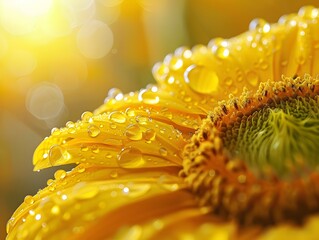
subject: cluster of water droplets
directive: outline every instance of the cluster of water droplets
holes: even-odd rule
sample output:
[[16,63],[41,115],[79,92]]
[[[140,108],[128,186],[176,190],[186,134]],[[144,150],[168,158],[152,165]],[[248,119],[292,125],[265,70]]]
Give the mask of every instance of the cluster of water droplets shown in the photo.
[[312,50],[319,48],[319,39],[317,39],[315,32],[318,27],[318,9],[311,7],[305,7],[300,10],[298,14],[281,17],[278,24],[272,25],[263,19],[253,19],[249,25],[249,31],[235,38],[229,39],[218,38],[211,40],[207,46],[202,45],[198,45],[190,49],[183,47],[179,48],[172,54],[167,55],[163,61],[154,65],[153,70],[153,74],[159,85],[166,89],[178,91],[177,97],[185,102],[185,104],[192,106],[199,104],[205,108],[209,108],[216,100],[227,99],[229,94],[238,95],[242,92],[243,87],[247,87],[256,90],[260,82],[266,81],[270,79],[280,79],[282,74],[292,76],[295,74],[311,71],[309,63],[313,57],[311,53]]
[[[149,194],[153,191],[157,193],[175,191],[180,187],[177,183],[179,181],[176,176],[167,175],[154,171],[154,172],[144,176],[144,181],[139,180],[135,182],[134,171],[130,173],[132,178],[121,180],[120,176],[129,174],[124,168],[117,171],[105,168],[81,170],[80,165],[70,172],[66,172],[62,170],[55,171],[54,179],[48,179],[48,187],[38,192],[35,196],[27,195],[24,200],[24,202],[17,211],[19,218],[14,215],[8,222],[7,227],[7,232],[10,233],[15,224],[20,224],[19,228],[16,233],[16,239],[27,239],[29,235],[34,236],[33,229],[31,225],[36,228],[38,239],[45,239],[48,234],[52,234],[58,230],[57,227],[63,222],[70,225],[73,233],[75,234],[83,232],[86,224],[102,216],[111,210],[124,204],[132,199],[137,199]],[[77,174],[80,170],[83,174]],[[159,225],[159,218],[156,225]],[[93,172],[96,175],[92,176]]]

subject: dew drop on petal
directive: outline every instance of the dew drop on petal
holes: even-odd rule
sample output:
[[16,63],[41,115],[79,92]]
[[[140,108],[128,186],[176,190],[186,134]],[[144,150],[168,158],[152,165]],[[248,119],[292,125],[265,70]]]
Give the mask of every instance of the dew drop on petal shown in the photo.
[[109,116],[110,121],[111,121],[115,123],[125,123],[126,121],[126,117],[123,113],[118,111],[116,111],[112,112]]
[[227,86],[231,86],[233,83],[233,79],[230,77],[226,77],[224,80],[224,81]]
[[123,168],[136,168],[144,165],[145,164],[145,160],[143,156],[141,151],[139,149],[131,147],[124,147],[120,152],[117,157],[119,166]]
[[151,189],[151,185],[146,183],[144,184],[140,183],[138,184],[134,184],[129,188],[129,192],[128,196],[132,198],[135,198],[140,197],[144,195]]
[[175,56],[173,56],[170,61],[169,64],[170,69],[177,71],[178,70],[182,68],[183,66],[183,61],[182,59]]
[[138,124],[132,124],[127,127],[125,131],[125,135],[128,139],[133,140],[141,140],[142,138],[142,132]]
[[93,138],[97,137],[100,133],[101,131],[99,127],[95,125],[91,124],[90,126],[89,124],[87,131],[88,131],[88,135]]
[[143,135],[145,140],[148,141],[154,141],[156,136],[156,133],[154,129],[147,129],[144,133]]
[[166,148],[162,147],[159,149],[159,151],[160,155],[165,157],[166,155],[167,157],[168,152]]
[[98,186],[89,183],[83,182],[81,182],[77,184],[73,187],[73,193],[75,197],[76,198],[81,200],[90,199],[94,197],[98,194],[100,190],[99,190]]
[[185,81],[191,89],[199,93],[206,94],[212,93],[217,91],[219,83],[219,79],[215,71],[212,70],[202,66],[191,65],[191,66],[187,68],[184,74],[184,77]]
[[92,120],[93,114],[94,113],[87,111],[85,112],[81,115],[81,120],[84,122],[90,122],[91,118]]
[[255,87],[256,87],[259,82],[259,77],[256,72],[252,71],[249,71],[246,76],[247,78],[248,83]]
[[260,33],[268,33],[270,30],[270,24],[268,23],[263,19],[257,18],[258,19],[254,19],[250,22],[249,26],[249,30],[255,30],[259,32]]
[[142,116],[138,116],[137,115],[136,120],[138,123],[138,124],[143,125],[147,125],[148,121],[149,123],[149,118],[147,117]]
[[15,219],[16,218],[11,217],[8,221],[6,227],[7,234],[8,233],[10,233],[14,225]]
[[161,81],[165,80],[169,73],[169,67],[165,64],[161,62],[159,62],[155,64],[152,69],[152,73],[154,77],[157,81]]
[[57,170],[54,174],[54,176],[56,180],[63,179],[66,177],[67,173],[63,170],[59,169],[61,170]]
[[58,145],[55,145],[51,147],[49,151],[49,160],[52,166],[55,166],[55,163],[63,158],[64,150],[62,147]]
[[155,104],[159,103],[160,99],[157,93],[152,91],[153,90],[148,90],[147,89],[140,91],[140,92],[138,96],[138,99],[144,103],[147,104]]
[[115,170],[111,172],[110,175],[111,178],[117,178],[118,176],[118,172]]
[[24,203],[29,204],[33,204],[35,201],[33,197],[34,196],[28,195],[24,198]]
[[318,9],[311,6],[305,6],[299,9],[301,10],[298,11],[298,15],[304,17],[308,19],[314,19],[318,17],[319,15],[319,11]]

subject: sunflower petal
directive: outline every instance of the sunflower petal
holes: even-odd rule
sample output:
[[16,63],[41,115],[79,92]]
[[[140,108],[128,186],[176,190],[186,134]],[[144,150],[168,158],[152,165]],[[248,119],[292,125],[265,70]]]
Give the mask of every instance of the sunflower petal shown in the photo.
[[207,112],[216,106],[217,102],[224,99],[228,99],[229,94],[239,96],[245,86],[253,91],[257,90],[259,83],[271,80],[275,81],[280,80],[282,75],[290,77],[301,76],[307,73],[316,76],[319,72],[318,66],[319,36],[319,21],[318,9],[311,7],[305,7],[300,10],[298,14],[293,14],[282,17],[277,24],[270,24],[261,19],[256,19],[251,22],[249,31],[234,38],[228,39],[215,38],[207,46],[201,45],[196,46],[191,49],[183,48],[177,49],[174,54],[167,55],[163,62],[154,65],[153,74],[160,87],[168,91],[175,91],[177,100],[184,101],[189,108],[200,105],[203,110]]
[[[93,167],[84,169],[81,165],[67,173],[62,170],[58,170],[55,175],[56,179],[48,181],[49,185],[34,196],[30,196],[26,197],[25,201],[16,211],[8,223],[7,230],[9,234],[8,239],[65,239],[73,235],[76,237],[79,232],[90,231],[89,228],[99,226],[99,221],[111,223],[118,228],[119,224],[138,219],[152,218],[162,211],[174,212],[178,208],[194,207],[196,203],[191,193],[182,189],[186,187],[184,182],[176,176],[179,168],[174,167],[150,170],[146,173],[140,170],[133,170],[101,168]],[[130,211],[138,211],[140,214],[145,209],[150,209],[145,214],[135,215],[135,218],[125,218]],[[104,224],[102,228],[108,231],[101,231],[107,234],[113,234],[116,228],[111,226],[106,229]],[[120,221],[113,221],[116,217]],[[158,206],[154,208],[156,201]]]
[[[47,138],[39,145],[34,154],[33,162],[35,166],[35,170],[65,164],[84,162],[93,165],[99,165],[111,167],[138,168],[143,168],[181,165],[181,151],[187,140],[194,132],[201,120],[201,115],[197,115],[200,110],[192,112],[189,110],[175,108],[173,97],[165,99],[161,105],[161,101],[153,107],[141,102],[136,95],[126,95],[123,101],[110,100],[98,110],[94,115],[88,111],[82,115],[82,120],[75,123],[71,122],[67,123],[65,128],[57,129],[53,129],[51,136]],[[160,93],[160,98],[166,94]]]

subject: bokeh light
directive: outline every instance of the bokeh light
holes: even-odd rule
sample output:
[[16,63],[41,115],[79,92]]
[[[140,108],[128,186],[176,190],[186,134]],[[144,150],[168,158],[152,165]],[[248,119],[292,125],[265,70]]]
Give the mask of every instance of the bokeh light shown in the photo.
[[[22,202],[25,196],[35,194],[39,188],[45,187],[47,178],[52,178],[55,168],[36,173],[32,172],[32,155],[35,148],[45,136],[49,136],[52,127],[62,127],[68,120],[76,122],[84,111],[93,110],[103,103],[104,99],[112,96],[119,100],[123,98],[124,93],[140,89],[150,83],[154,83],[151,70],[154,63],[163,60],[166,55],[181,46],[193,46],[197,44],[206,44],[214,37],[230,37],[247,30],[250,22],[253,18],[264,18],[270,22],[277,21],[281,15],[296,11],[304,4],[318,4],[316,0],[293,1],[287,0],[278,1],[272,0],[261,2],[250,0],[211,1],[207,0],[36,0],[0,0],[0,129],[1,133],[0,138],[0,239],[5,239],[5,225],[16,207]],[[187,74],[188,81],[192,82],[192,75],[196,75],[196,69],[189,68]],[[178,49],[188,59],[191,53],[183,48]],[[155,65],[153,71],[164,71],[168,69],[159,69],[160,65]],[[141,92],[141,100],[147,94],[151,92]],[[173,78],[166,80],[170,83],[179,80]],[[211,86],[207,91],[214,91],[216,86]],[[225,51],[220,54],[225,57],[229,52]],[[193,87],[201,90],[194,81]],[[177,62],[174,67],[178,68],[181,63]],[[158,90],[150,87],[152,93]]]
[[26,104],[27,109],[32,115],[41,120],[47,120],[55,118],[59,116],[62,111],[64,107],[64,97],[62,92],[60,88],[56,85],[49,83],[44,82],[37,85],[30,89],[27,95]]
[[87,22],[82,26],[77,35],[77,45],[80,51],[85,57],[94,59],[98,59],[104,57],[111,49],[113,45],[113,34],[110,28],[104,23],[100,21],[96,20],[92,20]]

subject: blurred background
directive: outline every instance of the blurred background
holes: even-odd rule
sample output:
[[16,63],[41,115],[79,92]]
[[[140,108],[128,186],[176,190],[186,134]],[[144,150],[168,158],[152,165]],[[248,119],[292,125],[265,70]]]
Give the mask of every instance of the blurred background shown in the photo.
[[64,126],[67,121],[77,121],[85,110],[93,110],[102,104],[109,90],[114,87],[126,92],[137,90],[154,81],[151,72],[152,66],[180,46],[192,46],[196,44],[206,44],[214,37],[229,38],[247,30],[250,21],[255,18],[263,18],[270,22],[276,22],[281,15],[297,11],[303,5],[318,5],[317,0],[284,0],[280,1],[270,0],[266,1],[244,0],[164,0],[0,0],[0,192],[0,239],[5,239],[5,224],[27,194],[33,195],[46,184],[47,179],[52,178],[55,168],[33,172],[32,159],[33,151],[45,136],[49,136],[51,128]]

